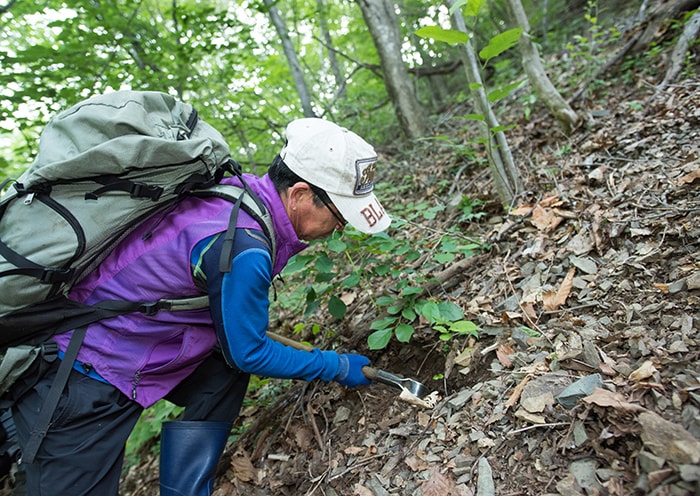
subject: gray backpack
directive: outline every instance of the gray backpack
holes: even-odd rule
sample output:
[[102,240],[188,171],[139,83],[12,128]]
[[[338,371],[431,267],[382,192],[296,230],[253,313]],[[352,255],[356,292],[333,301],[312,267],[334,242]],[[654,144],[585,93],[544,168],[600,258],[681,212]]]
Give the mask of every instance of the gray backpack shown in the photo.
[[20,330],[15,319],[34,312],[31,306],[61,298],[80,279],[98,265],[116,244],[147,218],[168,208],[184,196],[190,194],[229,197],[233,202],[242,197],[240,204],[271,232],[266,233],[274,244],[269,215],[260,200],[248,189],[245,195],[233,187],[217,184],[225,173],[240,173],[240,168],[231,160],[229,148],[221,134],[197,116],[193,108],[167,94],[156,92],[121,91],[98,96],[82,102],[62,112],[52,119],[41,134],[37,158],[31,167],[17,179],[0,202],[0,346],[26,340],[27,323],[20,319]]
[[[117,243],[149,217],[162,214],[186,195],[223,197],[234,203],[221,261],[222,271],[230,270],[230,257],[238,212],[241,207],[261,224],[271,246],[273,261],[275,256],[275,240],[270,215],[262,202],[243,180],[239,165],[231,159],[229,147],[220,133],[200,119],[193,108],[167,94],[156,92],[122,91],[98,96],[77,104],[54,117],[41,134],[38,155],[33,165],[15,181],[6,181],[0,190],[12,184],[0,201],[0,353],[0,395],[10,386],[18,373],[30,366],[38,354],[36,346],[54,334],[74,329],[74,339],[63,361],[72,363],[88,323],[124,313],[201,308],[208,304],[206,296],[151,302],[106,301],[90,306],[71,301],[66,296],[71,287],[100,263]],[[242,180],[243,188],[218,183],[225,174],[235,174]],[[12,364],[10,356],[18,357]]]

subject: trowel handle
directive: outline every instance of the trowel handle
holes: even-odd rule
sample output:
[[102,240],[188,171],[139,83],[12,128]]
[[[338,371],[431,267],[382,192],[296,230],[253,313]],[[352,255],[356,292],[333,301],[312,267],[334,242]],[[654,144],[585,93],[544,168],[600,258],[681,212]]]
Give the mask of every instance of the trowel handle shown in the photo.
[[385,371],[366,366],[362,368],[363,375],[369,379],[387,385],[395,387],[403,391],[404,387],[401,378]]
[[378,376],[378,372],[375,368],[367,366],[363,366],[365,367],[362,367],[362,372],[365,377],[371,380],[376,380]]

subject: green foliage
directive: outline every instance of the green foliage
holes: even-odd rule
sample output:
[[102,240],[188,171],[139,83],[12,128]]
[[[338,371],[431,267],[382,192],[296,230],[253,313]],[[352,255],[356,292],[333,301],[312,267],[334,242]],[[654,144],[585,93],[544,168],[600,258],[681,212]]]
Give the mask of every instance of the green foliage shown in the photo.
[[[108,2],[83,2],[76,0],[46,0],[38,3],[14,2],[0,18],[0,157],[20,171],[31,163],[36,152],[36,138],[50,117],[75,102],[104,91],[127,88],[166,91],[195,105],[203,119],[223,132],[237,160],[256,173],[258,164],[268,165],[283,144],[281,132],[291,119],[302,116],[297,96],[290,84],[290,70],[278,38],[265,12],[257,9],[257,3],[142,0],[116,0]],[[302,59],[318,115],[334,119],[375,143],[392,136],[397,125],[384,85],[375,48],[363,28],[364,22],[356,3],[328,2],[325,14],[333,46],[325,46],[317,18],[317,4],[294,4],[294,8],[277,5],[287,18],[290,35]],[[328,54],[337,52],[341,81],[334,80],[328,64]],[[14,175],[0,160],[1,175]]]
[[[402,343],[408,343],[420,327],[428,326],[434,329],[436,341],[445,340],[454,335],[477,332],[475,325],[464,318],[462,311],[451,302],[431,296],[423,289],[432,282],[427,274],[434,270],[435,264],[450,264],[458,257],[468,257],[485,247],[480,243],[470,240],[455,226],[453,230],[439,233],[421,240],[388,236],[385,232],[368,237],[348,227],[342,235],[336,234],[327,242],[315,244],[310,252],[295,256],[282,273],[285,279],[297,281],[296,289],[292,289],[291,294],[296,296],[276,302],[279,306],[288,310],[303,312],[305,324],[297,326],[298,331],[305,325],[314,325],[314,335],[319,331],[318,324],[310,324],[310,319],[314,313],[323,309],[339,320],[346,317],[348,309],[342,298],[344,294],[368,295],[380,317],[370,324],[371,332],[367,340],[370,349],[384,349],[393,338]],[[446,206],[423,201],[416,201],[396,206],[392,214],[397,232],[401,232],[401,226],[410,223],[418,225],[446,214]],[[477,210],[483,202],[464,197],[456,208],[459,223],[475,221],[485,214]],[[374,295],[375,279],[382,279],[381,286],[386,286],[387,277],[391,282],[391,290],[379,295]],[[422,256],[431,262],[428,266],[412,267]]]
[[448,30],[440,28],[436,26],[426,26],[419,29],[414,33],[420,37],[427,38],[437,41],[453,44],[466,43],[469,39],[467,34],[458,30]]
[[[524,30],[518,27],[500,32],[489,38],[485,46],[478,52],[481,62],[481,73],[485,71],[487,65],[517,44]],[[509,81],[504,84],[500,83],[494,88],[490,89],[484,88],[482,82],[471,82],[468,87],[472,96],[485,90],[488,103],[484,102],[482,107],[495,103],[508,97],[524,85],[525,79],[521,77],[518,81]],[[452,43],[462,42],[467,43],[471,36],[463,32],[461,40],[457,35],[460,31],[444,30],[436,26],[430,26],[416,32],[416,35],[431,38],[437,41]],[[485,1],[471,1],[467,2],[459,1],[454,3],[450,11],[451,15],[463,6],[465,16],[474,18],[474,24],[478,20],[477,16],[485,4]],[[493,135],[510,128],[506,126],[486,126],[489,121],[486,114],[491,109],[482,109],[483,113],[470,114],[466,118],[482,122],[487,132]],[[483,136],[475,142],[491,147],[491,140],[489,136]],[[479,81],[485,81],[485,77],[481,76]],[[505,78],[497,78],[496,81],[503,81]],[[471,45],[466,49],[471,50]],[[477,32],[475,28],[471,32]]]
[[433,330],[439,332],[439,339],[443,341],[449,341],[454,335],[470,335],[478,337],[478,333],[479,327],[471,321],[464,319],[464,315],[459,307],[452,303],[447,301],[438,302],[432,301],[427,301],[418,308],[418,312],[427,319]]
[[513,28],[497,35],[490,39],[488,45],[479,52],[479,56],[486,62],[496,57],[517,44],[522,32],[522,28]]
[[458,207],[462,213],[460,217],[459,222],[471,222],[480,219],[487,214],[484,212],[478,212],[475,210],[479,207],[483,206],[484,202],[478,199],[472,199],[464,194]]
[[605,59],[600,55],[603,43],[616,40],[621,36],[615,25],[605,29],[601,22],[598,14],[599,6],[599,0],[587,0],[584,17],[587,24],[587,35],[576,34],[572,37],[572,41],[565,46],[571,55],[572,60],[575,65],[578,82],[583,81],[591,84],[591,90],[602,84],[592,80],[597,70],[604,65]]
[[133,430],[127,442],[125,453],[127,464],[133,464],[138,463],[142,455],[145,455],[144,450],[148,448],[155,449],[156,445],[154,443],[160,436],[162,423],[167,421],[176,419],[182,412],[184,408],[175,405],[165,400],[161,400],[148,409],[144,410],[139,420]]

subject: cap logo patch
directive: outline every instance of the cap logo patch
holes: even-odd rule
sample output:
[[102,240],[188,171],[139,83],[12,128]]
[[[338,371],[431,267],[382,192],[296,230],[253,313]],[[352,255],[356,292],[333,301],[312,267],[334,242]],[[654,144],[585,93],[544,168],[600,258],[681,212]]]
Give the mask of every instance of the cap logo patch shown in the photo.
[[373,190],[376,167],[376,157],[358,160],[355,162],[357,174],[357,180],[354,193],[356,195],[363,195],[369,193]]

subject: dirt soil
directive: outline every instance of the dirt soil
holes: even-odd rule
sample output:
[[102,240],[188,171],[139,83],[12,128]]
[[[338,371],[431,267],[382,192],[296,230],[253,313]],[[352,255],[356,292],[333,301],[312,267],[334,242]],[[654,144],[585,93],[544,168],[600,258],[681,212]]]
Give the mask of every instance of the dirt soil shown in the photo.
[[[419,380],[442,397],[432,410],[400,401],[398,391],[378,384],[352,391],[333,383],[286,383],[270,404],[247,407],[236,425],[247,427],[229,446],[220,464],[214,495],[425,495],[700,495],[700,91],[699,80],[685,80],[655,93],[656,82],[640,79],[633,83],[601,88],[576,105],[587,121],[567,137],[543,111],[527,120],[518,117],[508,137],[528,192],[508,215],[498,206],[489,172],[466,163],[451,150],[435,145],[409,158],[379,146],[384,167],[400,178],[407,171],[424,171],[415,177],[417,197],[446,205],[451,198],[434,186],[444,179],[453,184],[450,193],[483,200],[485,217],[460,225],[466,238],[488,243],[490,248],[446,265],[425,258],[423,268],[441,281],[430,293],[456,303],[481,327],[478,338],[454,338],[443,351],[426,325],[406,345],[393,341],[385,351],[369,351],[366,342],[370,322],[376,318],[366,298],[359,297],[351,304],[352,328],[341,328],[339,347],[367,354],[376,367]],[[122,495],[157,494],[157,457],[151,457],[125,474]],[[461,212],[448,208],[433,220],[404,226],[402,234],[422,246],[424,239],[456,223]],[[439,132],[468,139],[463,127]],[[340,326],[327,316],[328,326]],[[470,109],[451,109],[457,115]]]

